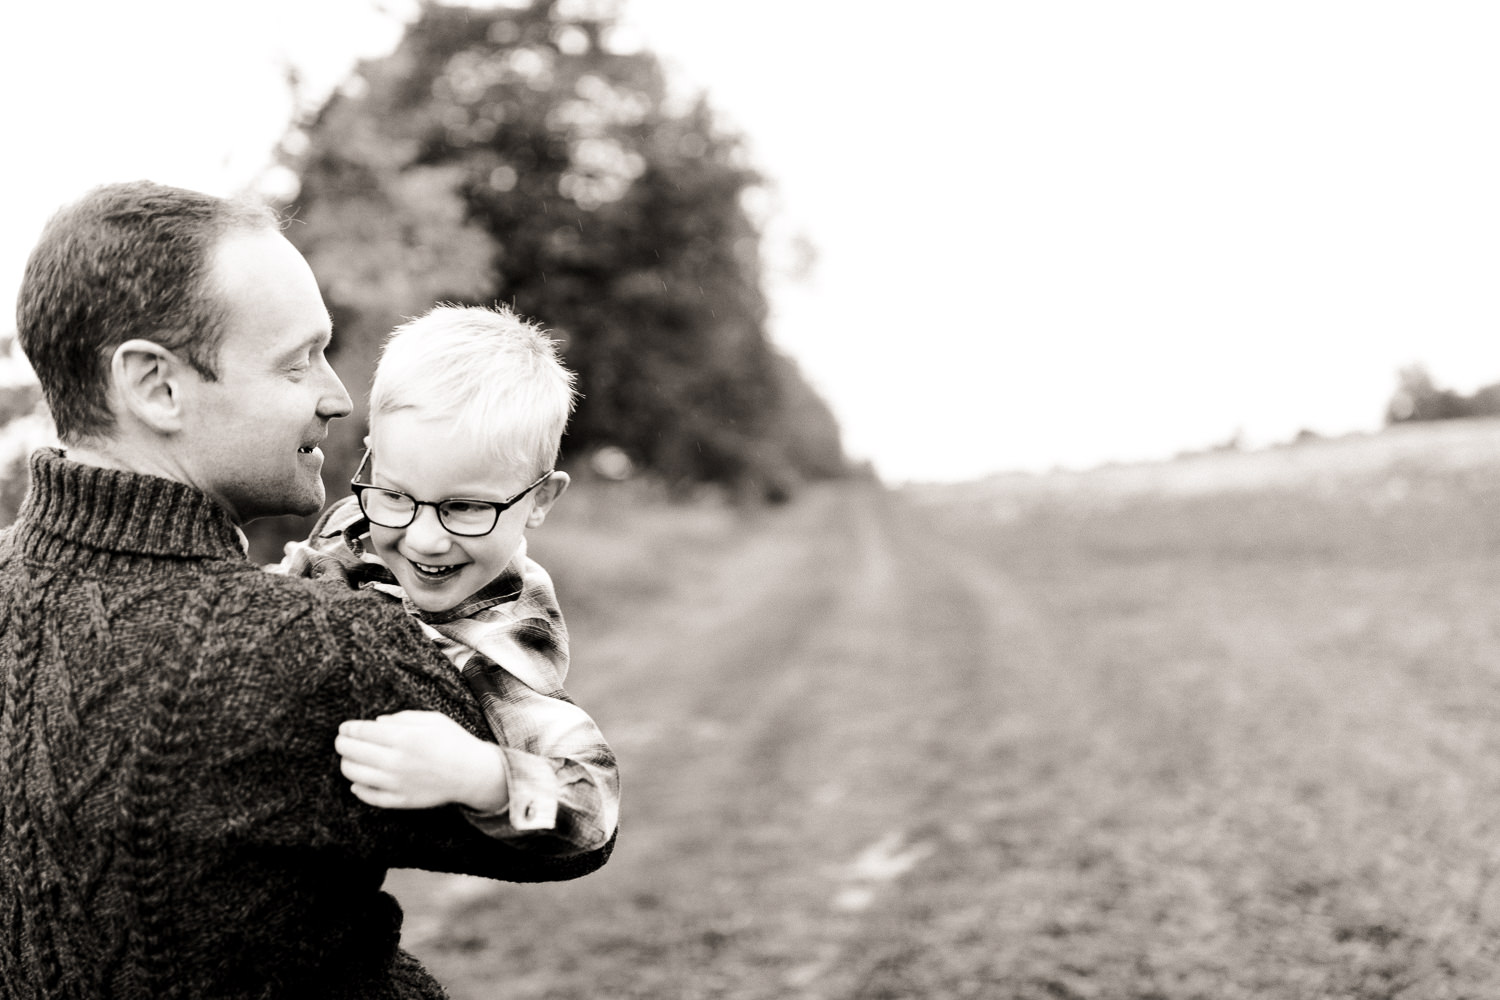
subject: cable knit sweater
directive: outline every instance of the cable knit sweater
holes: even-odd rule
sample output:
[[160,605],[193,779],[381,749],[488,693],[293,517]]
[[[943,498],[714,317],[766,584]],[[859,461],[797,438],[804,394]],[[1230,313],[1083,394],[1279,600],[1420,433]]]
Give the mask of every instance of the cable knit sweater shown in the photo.
[[5,998],[402,998],[444,996],[436,982],[398,947],[401,909],[380,887],[389,867],[420,867],[523,882],[573,878],[600,867],[612,847],[567,859],[531,855],[481,834],[456,807],[415,811],[378,810],[358,802],[339,773],[333,741],[338,722],[411,708],[441,710],[488,739],[480,710],[446,660],[402,613],[372,595],[264,573],[245,559],[236,527],[207,495],[168,480],[84,466],[46,449],[31,459],[32,485],[16,523],[0,537],[0,995]]

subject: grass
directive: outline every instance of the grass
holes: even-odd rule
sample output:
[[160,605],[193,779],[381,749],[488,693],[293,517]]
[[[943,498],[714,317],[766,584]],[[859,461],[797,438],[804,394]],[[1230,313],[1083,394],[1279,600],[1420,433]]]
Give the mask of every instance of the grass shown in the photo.
[[626,815],[618,857],[600,873],[569,885],[516,887],[398,872],[392,883],[410,912],[407,942],[459,997],[1109,998],[1115,1000],[1262,998],[1487,998],[1500,996],[1500,530],[1500,460],[1448,462],[1419,448],[1393,463],[1318,464],[1317,474],[1261,487],[1103,489],[1104,475],[881,494],[854,486],[815,493],[786,509],[747,517],[711,503],[677,508],[579,489],[536,538],[534,550],[556,575],[577,641],[574,693],[599,719],[625,761]]
[[[1055,626],[1051,631],[1078,713],[1060,727],[1081,746],[1060,774],[1092,822],[1062,839],[1111,876],[1083,878],[1082,919],[1059,925],[1087,956],[1054,991],[1063,996],[1479,997],[1500,994],[1494,848],[1500,827],[1497,704],[1500,622],[1492,609],[1500,578],[1493,506],[1500,480],[1494,469],[1456,473],[1436,466],[1401,478],[1355,478],[1327,494],[1294,489],[1038,506],[1003,525],[969,517],[960,522],[972,542],[998,556]],[[1058,859],[1044,874],[1057,879],[1068,866]]]

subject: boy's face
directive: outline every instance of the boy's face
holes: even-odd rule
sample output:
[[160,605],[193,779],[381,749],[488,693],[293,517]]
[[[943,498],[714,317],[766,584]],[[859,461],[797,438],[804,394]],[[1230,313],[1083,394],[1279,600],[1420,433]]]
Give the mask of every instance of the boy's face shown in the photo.
[[[380,558],[394,574],[410,599],[425,612],[449,611],[499,576],[514,556],[526,529],[541,525],[549,509],[569,483],[565,473],[557,473],[500,514],[493,531],[478,537],[456,535],[443,527],[433,506],[418,506],[415,520],[404,529],[371,525],[371,539]],[[432,421],[409,409],[372,416],[372,467],[366,478],[375,485],[406,493],[418,500],[438,502],[456,497],[501,502],[524,490],[533,479],[499,466],[476,452],[463,435],[455,436],[449,421]]]

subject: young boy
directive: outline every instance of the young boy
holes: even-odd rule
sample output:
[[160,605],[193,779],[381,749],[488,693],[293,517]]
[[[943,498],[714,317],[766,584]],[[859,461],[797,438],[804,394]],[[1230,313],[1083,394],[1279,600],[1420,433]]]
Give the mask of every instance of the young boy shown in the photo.
[[567,633],[548,573],[527,557],[524,531],[540,526],[570,480],[553,467],[575,396],[572,374],[558,360],[555,343],[537,327],[504,308],[440,306],[396,329],[385,345],[372,383],[368,446],[352,483],[354,494],[327,509],[306,543],[291,543],[278,571],[303,576],[337,575],[400,600],[461,672],[483,709],[499,745],[479,740],[439,713],[410,711],[342,724],[335,745],[356,797],[380,808],[421,808],[452,802],[469,807],[471,821],[494,837],[553,854],[584,852],[606,844],[617,825],[619,794],[615,757],[591,718],[570,700],[562,687],[568,667]]

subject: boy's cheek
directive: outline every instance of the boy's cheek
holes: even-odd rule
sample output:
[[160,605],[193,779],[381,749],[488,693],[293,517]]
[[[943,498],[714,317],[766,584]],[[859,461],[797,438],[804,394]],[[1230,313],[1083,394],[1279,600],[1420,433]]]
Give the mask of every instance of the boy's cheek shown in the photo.
[[377,555],[387,561],[395,552],[401,536],[401,531],[394,529],[384,528],[372,525],[370,529],[370,541]]

